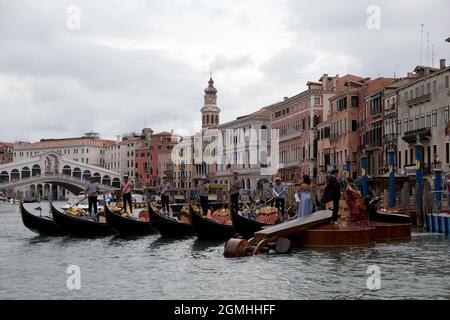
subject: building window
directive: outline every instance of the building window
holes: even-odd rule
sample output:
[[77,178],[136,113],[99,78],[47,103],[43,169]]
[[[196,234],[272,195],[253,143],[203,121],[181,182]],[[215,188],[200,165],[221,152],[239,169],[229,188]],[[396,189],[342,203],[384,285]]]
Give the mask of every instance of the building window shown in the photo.
[[444,111],[444,123],[445,127],[448,127],[449,117],[449,107],[446,107]]
[[450,160],[450,145],[447,141],[446,146],[446,163],[449,164]]
[[437,112],[435,109],[432,113],[432,126],[435,127],[437,126]]
[[426,92],[427,94],[431,93],[430,90],[430,83],[427,83],[426,88]]
[[316,96],[314,98],[314,105],[320,105],[321,103],[321,98]]
[[445,88],[447,88],[448,90],[449,86],[449,76],[446,76],[445,79]]
[[352,120],[352,131],[354,132],[358,130],[357,125],[357,120]]
[[398,120],[397,123],[397,130],[398,132],[396,133],[401,134],[401,120]]
[[401,168],[402,159],[401,155],[402,157],[401,151],[398,151],[398,168]]
[[421,115],[420,124],[420,128],[425,128],[425,114],[423,114]]
[[433,93],[436,93],[437,89],[437,82],[435,79],[433,82]]
[[354,107],[358,107],[359,103],[359,97],[357,96],[352,96],[351,99],[351,106]]
[[432,125],[431,120],[431,112],[428,112],[426,116],[426,126],[427,128],[431,128],[431,123]]

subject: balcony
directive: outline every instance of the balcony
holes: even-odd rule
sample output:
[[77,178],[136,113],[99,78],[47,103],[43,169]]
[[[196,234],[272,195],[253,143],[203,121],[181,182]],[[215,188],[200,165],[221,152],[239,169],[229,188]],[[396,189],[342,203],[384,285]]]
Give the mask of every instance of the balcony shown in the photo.
[[421,128],[423,129],[418,129],[406,132],[402,138],[405,142],[410,143],[415,143],[417,140],[417,136],[419,136],[419,137],[420,142],[430,140],[431,136],[431,128]]
[[384,142],[397,141],[397,134],[385,134],[383,137]]
[[431,101],[431,94],[429,93],[426,94],[406,101],[408,106],[409,107],[423,103],[430,101]]

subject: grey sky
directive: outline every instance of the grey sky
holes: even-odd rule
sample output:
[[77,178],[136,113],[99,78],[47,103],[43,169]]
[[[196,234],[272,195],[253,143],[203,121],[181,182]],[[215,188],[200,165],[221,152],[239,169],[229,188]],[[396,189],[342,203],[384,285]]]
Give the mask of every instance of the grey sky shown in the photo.
[[[181,133],[192,132],[199,124],[204,89],[211,70],[218,90],[222,123],[302,91],[308,80],[318,80],[323,73],[342,75],[348,73],[369,77],[403,75],[419,64],[420,48],[420,24],[424,24],[422,64],[428,64],[427,31],[434,46],[434,66],[438,65],[439,58],[450,60],[450,44],[443,41],[450,35],[449,0],[353,1],[318,1],[280,0],[218,1],[198,0],[146,1],[142,0],[108,1],[45,0],[41,1],[0,0],[0,108],[1,114],[0,141],[26,140],[33,141],[43,138],[77,136],[92,129],[108,139],[122,133],[140,130],[144,125],[158,131],[175,129]],[[81,9],[81,29],[70,30],[67,26],[67,7],[73,4]],[[369,15],[366,11],[371,4],[381,8],[381,29],[368,29],[366,23]]]

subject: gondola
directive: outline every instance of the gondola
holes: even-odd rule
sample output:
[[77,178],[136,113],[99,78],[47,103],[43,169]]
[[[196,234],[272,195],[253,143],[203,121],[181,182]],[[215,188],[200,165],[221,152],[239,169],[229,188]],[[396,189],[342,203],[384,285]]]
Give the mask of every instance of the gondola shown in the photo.
[[254,233],[260,230],[264,227],[267,226],[271,226],[271,224],[266,224],[258,221],[254,219],[250,219],[243,216],[234,210],[231,210],[231,214],[233,225],[235,228],[237,233],[238,233],[243,237],[246,239],[253,237]]
[[162,236],[174,237],[179,236],[186,236],[194,234],[194,230],[191,223],[184,223],[168,217],[161,215],[157,212],[154,211],[151,205],[148,205],[148,212],[151,224],[155,229],[159,231]]
[[190,212],[191,222],[193,226],[194,230],[196,234],[199,239],[212,240],[217,240],[228,239],[235,234],[235,229],[233,225],[220,224],[212,220],[200,215],[190,206]]
[[117,213],[112,212],[106,204],[104,209],[106,221],[108,225],[109,225],[116,231],[120,234],[133,235],[137,235],[146,234],[154,232],[152,226],[149,221],[146,222],[131,218],[125,217]]
[[379,197],[376,197],[370,201],[368,205],[369,219],[371,221],[379,222],[396,223],[411,223],[411,219],[410,216],[403,214],[399,214],[387,213],[379,212],[376,207],[377,203],[381,200]]
[[103,236],[110,235],[115,233],[111,226],[106,223],[103,223],[87,219],[70,216],[58,210],[51,203],[51,208],[53,219],[57,226],[62,230],[72,235],[77,236]]
[[22,201],[20,205],[20,210],[23,224],[30,230],[41,235],[50,236],[60,236],[65,234],[54,222],[51,218],[37,216],[27,211]]

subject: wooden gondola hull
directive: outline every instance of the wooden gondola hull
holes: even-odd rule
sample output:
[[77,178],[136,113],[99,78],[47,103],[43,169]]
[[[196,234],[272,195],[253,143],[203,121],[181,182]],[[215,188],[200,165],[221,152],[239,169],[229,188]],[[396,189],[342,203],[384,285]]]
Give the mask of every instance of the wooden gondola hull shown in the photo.
[[233,225],[237,233],[239,233],[243,238],[248,239],[252,237],[253,237],[254,233],[261,230],[264,226],[270,226],[267,224],[265,224],[258,221],[249,219],[242,216],[233,210],[232,213],[232,219]]
[[88,237],[95,236],[105,236],[110,235],[115,233],[111,226],[106,223],[102,223],[85,219],[70,216],[63,213],[58,210],[51,204],[52,213],[53,219],[57,226],[62,230],[74,236]]
[[199,239],[210,240],[217,240],[228,239],[233,236],[236,232],[234,226],[232,225],[219,224],[205,217],[198,215],[190,206],[190,212],[191,220],[194,230],[196,234]]
[[390,223],[400,223],[402,224],[407,223],[405,224],[411,223],[411,219],[409,216],[401,214],[378,213],[377,213],[373,215],[370,218],[371,221],[381,222]]
[[121,234],[131,235],[135,235],[148,234],[154,232],[154,230],[149,222],[145,222],[125,217],[113,212],[105,205],[104,211],[107,224],[111,226],[114,230]]
[[25,227],[32,231],[41,235],[50,236],[60,236],[65,234],[54,222],[52,219],[41,217],[34,215],[26,210],[22,202],[20,205],[20,210],[22,221]]
[[162,216],[153,210],[151,206],[148,206],[148,211],[151,225],[163,236],[168,237],[180,237],[192,235],[194,234],[194,230],[191,224],[184,223]]

